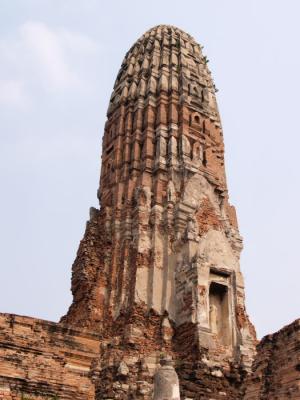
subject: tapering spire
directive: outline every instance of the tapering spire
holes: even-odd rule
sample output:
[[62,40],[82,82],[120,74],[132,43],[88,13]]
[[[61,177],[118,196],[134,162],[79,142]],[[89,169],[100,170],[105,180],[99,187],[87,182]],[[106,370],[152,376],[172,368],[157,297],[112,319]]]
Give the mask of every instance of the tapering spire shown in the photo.
[[[144,325],[150,311],[156,313],[161,320],[161,331],[157,333],[167,345],[173,343],[173,336],[187,354],[205,346],[217,359],[220,347],[224,349],[223,356],[234,358],[243,356],[246,364],[251,358],[255,334],[245,312],[243,279],[239,269],[239,257],[242,246],[234,208],[229,204],[225,173],[223,135],[216,101],[214,84],[201,48],[190,35],[172,26],[160,25],[146,32],[127,53],[118,74],[108,108],[104,134],[100,188],[98,192],[101,208],[93,211],[73,267],[72,289],[74,301],[64,321],[106,332],[114,326],[124,327],[133,315]],[[127,321],[121,319],[126,315]]]

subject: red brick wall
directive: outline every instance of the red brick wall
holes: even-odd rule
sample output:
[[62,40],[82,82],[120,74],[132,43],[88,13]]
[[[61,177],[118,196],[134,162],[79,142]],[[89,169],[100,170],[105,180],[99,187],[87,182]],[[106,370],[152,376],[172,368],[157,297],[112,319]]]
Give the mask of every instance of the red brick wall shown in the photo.
[[299,319],[275,333],[264,337],[257,347],[258,352],[253,365],[253,374],[246,380],[246,392],[244,400],[282,400],[289,399],[296,400],[300,399],[300,321]]
[[61,324],[9,314],[0,314],[0,400],[33,399],[37,400],[44,399],[67,399],[90,400],[94,399],[94,385],[92,381],[92,371],[99,347],[99,337],[91,333],[86,333],[77,329],[71,329]]

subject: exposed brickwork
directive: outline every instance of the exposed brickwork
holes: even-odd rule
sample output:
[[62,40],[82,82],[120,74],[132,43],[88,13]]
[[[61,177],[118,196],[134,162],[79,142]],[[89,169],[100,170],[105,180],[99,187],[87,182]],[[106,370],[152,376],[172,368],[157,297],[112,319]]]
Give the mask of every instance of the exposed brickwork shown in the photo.
[[72,324],[78,327],[87,327],[91,329],[95,329],[103,318],[105,299],[105,294],[108,283],[108,278],[105,269],[105,264],[110,262],[110,249],[111,243],[105,234],[103,224],[105,216],[97,210],[93,209],[90,221],[87,222],[85,234],[80,244],[77,255],[72,268],[73,273],[72,280],[72,292],[74,297],[74,301],[70,308],[71,319],[67,315],[61,319],[61,322]]
[[93,372],[95,361],[98,360],[100,347],[99,336],[89,332],[85,332],[55,323],[26,317],[15,316],[10,314],[0,314],[0,399],[7,400],[17,400],[32,399],[37,400],[64,399],[91,400],[95,398],[95,389],[93,381]]
[[183,361],[177,368],[177,373],[178,373],[181,386],[182,399],[188,398],[200,400],[213,399],[217,400],[232,399],[242,399],[242,389],[241,384],[243,376],[237,368],[232,368],[225,371],[218,365],[214,365],[210,366],[203,362],[199,362]]
[[293,323],[283,328],[274,334],[265,336],[259,344],[257,348],[257,355],[253,364],[253,374],[246,380],[244,400],[274,400],[291,399],[296,400],[300,399],[300,320],[298,319]]
[[208,198],[205,198],[202,202],[200,206],[199,210],[196,214],[196,219],[198,223],[200,236],[201,236],[206,233],[212,228],[216,230],[219,230],[223,228],[223,224],[221,219],[220,216],[216,215],[216,212],[209,200]]

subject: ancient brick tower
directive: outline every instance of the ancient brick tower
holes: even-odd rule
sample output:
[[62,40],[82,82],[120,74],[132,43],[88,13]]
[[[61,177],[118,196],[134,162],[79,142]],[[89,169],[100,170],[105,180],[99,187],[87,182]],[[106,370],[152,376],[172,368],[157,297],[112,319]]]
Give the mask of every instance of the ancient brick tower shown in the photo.
[[100,332],[105,337],[121,337],[121,343],[145,344],[149,352],[162,349],[187,355],[200,360],[205,349],[207,359],[232,363],[248,367],[254,353],[255,333],[245,313],[243,278],[238,264],[243,242],[239,234],[234,207],[229,204],[225,172],[223,134],[215,96],[215,87],[200,47],[191,36],[172,26],[157,26],[146,33],[134,44],[125,57],[115,83],[108,110],[103,141],[101,177],[99,190],[100,210],[93,209],[73,267],[72,288],[74,301],[62,322]]
[[137,41],[127,54],[117,78],[109,107],[103,142],[101,178],[99,191],[100,209],[93,209],[73,267],[72,288],[74,300],[67,314],[58,323],[0,312],[0,400],[114,400],[179,400],[179,390],[181,400],[300,400],[299,357],[300,319],[263,339],[259,344],[251,372],[250,366],[255,352],[255,332],[245,312],[243,279],[239,267],[239,259],[242,243],[238,230],[234,207],[229,205],[224,166],[224,150],[222,130],[216,103],[214,85],[199,45],[187,34],[172,26],[158,26],[149,31]]

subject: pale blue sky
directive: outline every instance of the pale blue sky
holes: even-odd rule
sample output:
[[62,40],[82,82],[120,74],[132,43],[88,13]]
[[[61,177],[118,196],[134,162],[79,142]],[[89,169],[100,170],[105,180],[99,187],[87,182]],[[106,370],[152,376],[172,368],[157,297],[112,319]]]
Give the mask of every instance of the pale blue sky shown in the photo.
[[241,266],[245,276],[247,309],[260,336],[277,330],[299,316],[299,282],[300,278],[299,239],[300,214],[298,209],[300,192],[299,185],[300,163],[299,156],[300,134],[298,124],[299,110],[300,72],[300,2],[296,0],[225,0],[148,0],[105,1],[85,0],[0,0],[0,166],[1,200],[0,214],[1,274],[0,311],[56,320],[65,313],[71,301],[70,288],[71,266],[84,230],[90,206],[97,206],[96,194],[100,167],[101,140],[107,107],[115,77],[127,50],[149,28],[158,24],[173,24],[186,31],[202,44],[219,91],[217,97],[224,129],[227,175],[231,202],[236,206],[244,245]]

